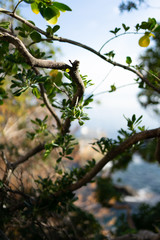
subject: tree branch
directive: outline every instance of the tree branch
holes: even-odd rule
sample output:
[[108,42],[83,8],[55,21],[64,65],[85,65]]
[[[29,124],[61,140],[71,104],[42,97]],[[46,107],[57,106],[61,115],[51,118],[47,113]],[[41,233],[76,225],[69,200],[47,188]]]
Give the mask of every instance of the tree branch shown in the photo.
[[74,184],[73,184],[66,189],[66,191],[74,191],[80,188],[85,185],[93,179],[102,169],[106,164],[122,153],[133,145],[140,141],[151,138],[155,138],[160,136],[160,128],[155,128],[157,129],[148,130],[138,133],[137,133],[130,137],[119,145],[115,147],[104,156],[84,177]]
[[[65,38],[60,37],[56,36],[52,35],[54,36],[49,36],[50,41],[51,40],[68,43],[73,45],[78,46],[89,51],[93,53],[102,59],[111,64],[114,66],[116,66],[124,69],[134,73],[135,74],[144,82],[150,87],[157,92],[160,93],[160,88],[155,87],[155,85],[154,85],[140,72],[128,66],[115,62],[110,59],[107,58],[98,51],[86,45],[76,41]],[[0,12],[1,12],[10,16],[27,25],[38,32],[47,37],[48,37],[48,33],[39,28],[35,26],[23,18],[19,16],[14,13],[9,11],[2,8],[0,8]]]
[[[44,103],[51,114],[56,121],[57,125],[58,128],[61,129],[61,122],[59,118],[53,109],[53,107],[52,109],[48,101],[46,96],[45,95],[44,88],[42,83],[39,84],[39,85],[42,98]],[[36,75],[40,75],[40,73],[37,68],[33,67],[34,72],[35,70]]]
[[4,31],[5,32],[1,33],[1,39],[13,44],[19,51],[26,60],[27,63],[32,67],[37,67],[44,68],[55,69],[64,70],[68,68],[70,69],[71,67],[69,65],[62,62],[57,62],[49,60],[39,59],[36,58],[31,55],[21,40],[15,36],[9,33]]
[[44,143],[40,143],[40,144],[36,146],[36,147],[32,149],[24,155],[20,157],[19,158],[16,162],[12,163],[11,164],[13,170],[19,165],[25,162],[30,158],[41,151],[44,150],[45,146],[45,145]]
[[[69,73],[72,79],[76,84],[77,86],[77,90],[74,96],[73,97],[71,104],[70,108],[71,107],[72,107],[79,103],[79,102],[83,96],[85,89],[84,84],[80,76],[79,71],[79,61],[75,60],[73,63],[70,61],[72,65],[72,68],[70,69],[70,73]],[[69,131],[70,126],[71,122],[70,118],[67,118],[62,128],[62,133],[63,135]]]
[[43,98],[43,101],[49,111],[56,121],[58,128],[61,129],[61,122],[59,118],[55,112],[50,106],[46,96],[45,95],[44,88],[42,84],[39,84],[40,89],[42,98]]

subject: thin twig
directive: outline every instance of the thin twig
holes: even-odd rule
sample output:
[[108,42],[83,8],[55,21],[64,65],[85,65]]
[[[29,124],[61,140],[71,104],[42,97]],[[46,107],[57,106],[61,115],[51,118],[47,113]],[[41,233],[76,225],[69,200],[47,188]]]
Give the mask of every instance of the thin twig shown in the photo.
[[16,167],[21,164],[25,162],[30,158],[41,151],[44,150],[45,146],[45,145],[44,143],[40,143],[39,145],[29,151],[23,156],[19,157],[19,158],[16,162],[12,163],[11,164],[14,171]]
[[40,86],[41,95],[43,99],[43,101],[49,111],[56,121],[58,128],[61,129],[61,122],[59,118],[53,109],[52,110],[47,99],[45,95],[44,88],[42,84],[40,82],[39,86]]
[[116,35],[108,40],[103,44],[99,50],[99,54],[105,46],[106,45],[111,41],[121,36],[129,34],[143,34],[145,33],[133,32],[126,32]]
[[[117,86],[115,91],[119,89],[133,85],[137,85],[139,83],[132,83],[128,84],[122,85],[118,87]],[[94,94],[94,97],[100,95],[111,92],[114,92],[110,90],[105,90],[107,91],[104,91]]]
[[16,10],[19,5],[23,0],[19,0],[19,1],[16,5],[13,11],[13,15],[14,14]]

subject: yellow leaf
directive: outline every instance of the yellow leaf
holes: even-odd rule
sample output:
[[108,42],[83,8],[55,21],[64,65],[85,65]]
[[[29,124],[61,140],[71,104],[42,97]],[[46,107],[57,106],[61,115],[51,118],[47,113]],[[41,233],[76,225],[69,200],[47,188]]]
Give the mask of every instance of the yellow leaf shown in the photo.
[[58,16],[57,15],[47,21],[49,24],[56,24],[58,20]]
[[152,33],[150,33],[149,36],[152,37],[150,36],[154,37],[156,36]]
[[150,39],[148,34],[145,34],[144,36],[139,39],[139,46],[144,47],[148,47],[150,43]]
[[56,77],[58,73],[58,70],[52,69],[49,74],[51,77]]
[[34,13],[37,14],[39,13],[39,11],[37,3],[35,3],[35,2],[31,4],[31,8]]

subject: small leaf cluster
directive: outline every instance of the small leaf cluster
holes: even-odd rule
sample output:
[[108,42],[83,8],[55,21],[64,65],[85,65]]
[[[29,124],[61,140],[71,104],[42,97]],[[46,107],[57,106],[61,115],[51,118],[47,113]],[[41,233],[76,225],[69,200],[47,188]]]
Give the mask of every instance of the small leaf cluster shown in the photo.
[[49,23],[52,24],[56,24],[57,21],[60,15],[60,11],[63,12],[67,11],[71,11],[71,8],[65,4],[59,2],[48,0],[24,0],[26,3],[31,4],[31,8],[34,13],[37,14],[40,12],[41,16]]
[[155,31],[159,31],[160,29],[159,24],[158,26],[155,18],[148,18],[148,21],[144,21],[140,24],[140,28],[144,30]]
[[[87,164],[83,167],[79,168],[75,168],[73,169],[69,172],[65,171],[64,173],[60,172],[58,177],[57,178],[54,182],[49,177],[45,178],[41,178],[39,175],[39,178],[34,182],[38,183],[38,191],[40,192],[40,196],[46,198],[46,199],[50,197],[52,195],[54,196],[55,193],[61,191],[63,191],[72,184],[76,182],[80,179],[89,171],[95,166],[95,161],[94,159],[87,162]],[[64,198],[61,199],[64,201]],[[73,198],[73,195],[72,196]]]
[[45,152],[44,156],[45,158],[50,154],[53,149],[53,148],[58,147],[59,149],[59,153],[58,151],[59,157],[56,161],[58,164],[64,158],[71,160],[73,160],[73,158],[69,155],[73,152],[74,148],[74,147],[77,143],[72,135],[68,134],[63,135],[59,134],[58,133],[54,140],[53,139],[51,143],[46,143],[45,146]]
[[10,25],[10,22],[7,22],[3,21],[1,22],[0,23],[0,27],[5,28],[3,29],[8,29]]
[[[20,36],[24,38],[28,38],[30,36],[31,39],[35,42],[40,42],[41,40],[41,36],[39,32],[38,34],[38,32],[34,30],[30,27],[24,23],[23,22],[22,26],[19,26],[15,28],[16,32],[17,30],[19,35]],[[35,23],[34,22],[29,20],[28,22],[29,22],[33,25],[35,26]]]
[[[71,204],[75,201],[74,194],[70,192],[63,193],[62,196],[57,196],[53,195],[58,191],[61,191],[65,189],[66,186],[68,186],[68,184],[66,184],[64,180],[58,179],[57,179],[54,183],[50,177],[45,178],[41,178],[39,175],[39,178],[35,180],[35,182],[38,186],[38,189],[37,189],[39,196],[39,205],[38,203],[35,210],[35,214],[40,213],[43,208],[54,211],[54,213],[62,213],[68,208],[69,204]],[[63,186],[65,188],[62,188],[62,184]]]
[[[70,121],[78,120],[79,125],[83,125],[85,120],[89,120],[89,119],[88,115],[84,112],[84,108],[89,108],[88,106],[93,100],[93,95],[91,95],[86,99],[83,100],[83,97],[78,104],[77,102],[73,107],[72,100],[77,91],[77,87],[76,85],[72,80],[70,76],[67,72],[64,72],[64,75],[67,79],[67,81],[61,82],[61,79],[58,80],[58,83],[61,87],[61,91],[66,94],[68,98],[63,98],[61,102],[56,100],[53,98],[52,101],[52,105],[57,108],[61,110],[59,111],[62,113],[61,117],[64,121],[65,120],[69,117]],[[87,76],[86,75],[84,76],[81,75],[81,77],[84,83],[85,87],[87,87],[93,85],[91,81],[92,80],[87,80]],[[49,91],[51,91],[50,82],[48,86]],[[54,98],[55,96],[55,92],[53,92],[53,96]],[[45,82],[47,83],[43,86],[46,88],[46,84],[49,82]]]
[[[117,27],[113,30],[111,30],[109,31],[115,35],[117,35],[117,34],[121,29],[122,28],[117,28]],[[126,24],[122,23],[123,31],[124,29],[125,33],[130,29],[130,27],[125,25]]]
[[19,96],[28,89],[31,88],[32,88],[32,93],[38,98],[40,98],[41,95],[39,90],[38,83],[43,83],[49,77],[47,76],[38,75],[38,77],[31,69],[27,70],[23,69],[22,72],[20,72],[13,76],[14,78],[15,79],[10,81],[12,82],[11,89],[17,89],[12,93],[16,96]]
[[110,59],[113,59],[115,55],[114,51],[112,50],[113,51],[108,51],[110,52],[103,54],[106,56]]
[[60,26],[58,25],[54,25],[56,26],[52,27],[48,25],[46,31],[46,32],[48,36],[49,37],[54,35],[60,28]]
[[131,119],[127,118],[124,116],[127,121],[127,125],[129,130],[133,133],[136,133],[136,129],[138,128],[138,130],[142,131],[146,130],[145,129],[144,125],[143,127],[140,127],[139,125],[142,121],[142,116],[143,118],[142,114],[138,119],[136,119],[136,115],[134,114],[133,114]]
[[61,110],[62,114],[61,118],[63,119],[67,119],[68,118],[72,121],[76,120],[77,119],[80,126],[82,126],[83,125],[85,120],[89,120],[88,114],[83,111],[84,106],[80,103],[77,105],[73,107],[67,106],[70,104],[68,104],[69,102],[64,99],[63,98],[62,105],[63,103],[63,108]]
[[92,147],[95,151],[99,152],[104,155],[113,148],[121,143],[129,137],[135,133],[136,133],[137,129],[140,131],[144,131],[145,130],[145,126],[139,126],[139,125],[142,121],[142,117],[144,116],[140,116],[137,120],[135,114],[133,114],[132,118],[127,118],[124,116],[127,121],[128,131],[125,130],[121,128],[118,132],[120,134],[116,137],[118,138],[115,140],[108,138],[103,137],[99,140],[95,141],[97,142],[92,143]]
[[25,59],[19,52],[17,49],[12,49],[12,51],[11,52],[9,46],[8,42],[2,41],[0,41],[0,68],[1,72],[5,73],[5,76],[8,76],[16,74],[19,68],[19,65],[23,66],[21,67],[26,67],[27,65]]
[[99,152],[104,155],[109,151],[111,150],[115,143],[115,141],[109,138],[103,137],[102,138],[93,143],[92,142],[92,147],[95,151]]
[[43,118],[45,119],[40,120],[42,119],[36,118],[35,120],[31,120],[31,121],[36,127],[34,131],[35,132],[27,132],[27,137],[32,140],[36,137],[43,133],[45,135],[43,136],[48,136],[49,132],[47,128],[47,123],[48,115],[47,115]]

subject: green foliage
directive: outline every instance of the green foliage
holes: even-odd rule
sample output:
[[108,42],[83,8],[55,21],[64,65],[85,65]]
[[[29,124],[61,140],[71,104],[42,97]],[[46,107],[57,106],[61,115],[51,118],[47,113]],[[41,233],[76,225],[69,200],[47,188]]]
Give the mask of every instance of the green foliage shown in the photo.
[[117,27],[113,30],[111,30],[109,31],[115,35],[121,30],[121,28],[117,28]]
[[[99,152],[104,155],[113,148],[117,145],[121,143],[125,140],[132,135],[137,132],[137,128],[139,131],[143,131],[145,130],[145,126],[139,126],[142,121],[142,114],[137,120],[135,115],[134,113],[131,119],[124,116],[125,120],[126,119],[129,132],[121,128],[118,132],[120,134],[118,135],[116,140],[111,139],[103,137],[99,140],[95,141],[97,142],[92,143],[92,147],[95,151]],[[135,144],[134,148],[136,146]]]
[[127,56],[126,58],[126,62],[130,67],[130,65],[132,62],[132,60],[130,56]]
[[131,27],[127,26],[123,23],[122,26],[124,29],[126,33],[130,28]]
[[67,11],[72,11],[70,7],[65,4],[59,2],[48,0],[47,1],[45,0],[42,1],[38,0],[33,0],[29,1],[27,0],[26,3],[31,4],[31,8],[34,13],[37,14],[40,12],[40,13],[45,20],[52,24],[55,24],[57,21],[60,15],[60,11],[64,12]]
[[140,26],[141,29],[153,31],[155,28],[157,23],[155,18],[148,18],[148,21],[147,22],[145,21],[142,22]]
[[18,73],[17,74],[13,76],[15,80],[11,80],[12,83],[11,88],[11,89],[15,89],[13,93],[15,96],[19,96],[28,89],[31,88],[32,88],[32,93],[38,98],[40,98],[40,92],[39,88],[38,83],[42,83],[45,82],[48,77],[49,76],[45,76],[39,75],[38,76],[32,71],[34,70],[27,70],[23,69],[23,71]]
[[58,25],[54,25],[56,26],[52,27],[48,25],[46,31],[49,36],[51,36],[55,33],[60,29],[60,26]]
[[113,59],[115,55],[114,51],[110,51],[110,52],[104,54],[104,55],[109,57],[109,59]]
[[8,29],[10,25],[10,22],[0,22],[0,27],[5,28],[3,29]]

